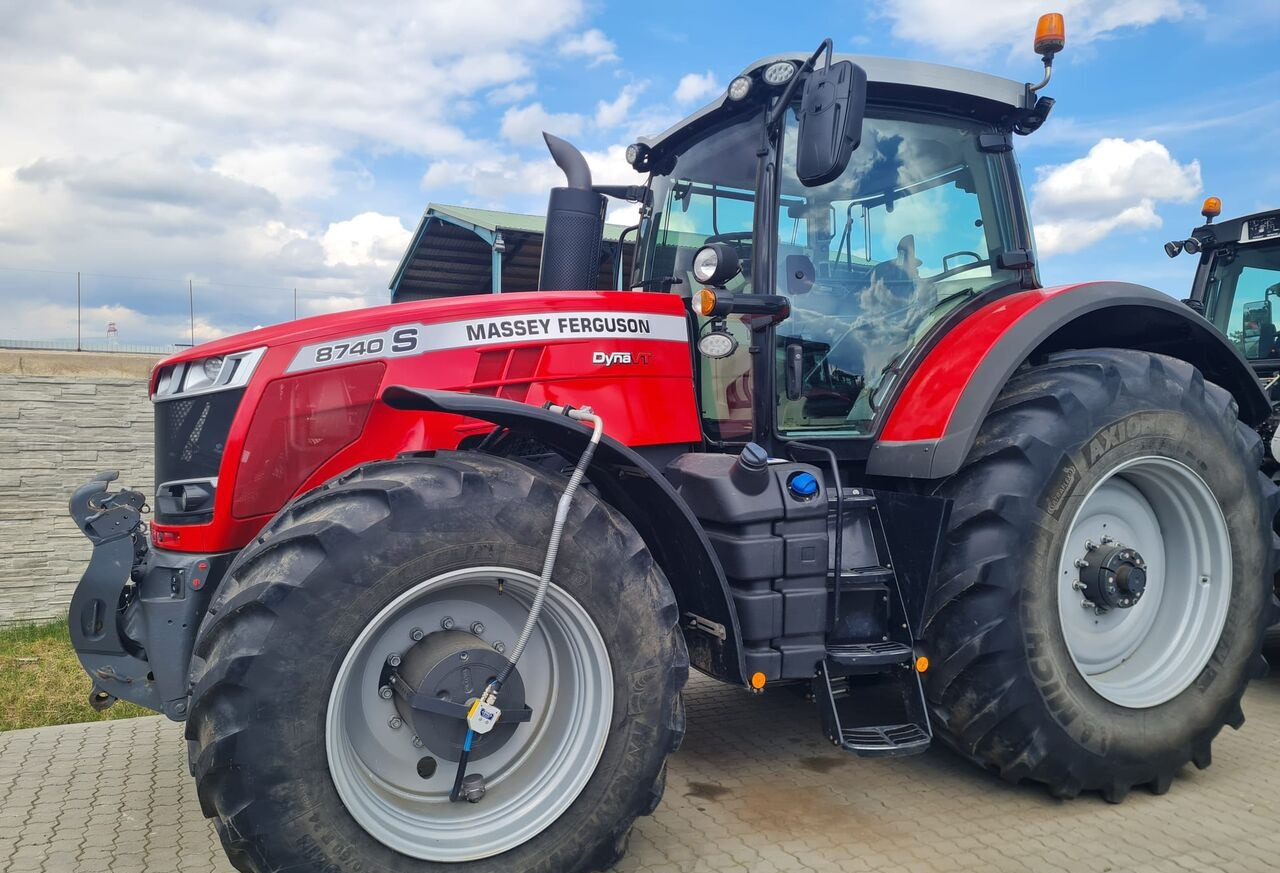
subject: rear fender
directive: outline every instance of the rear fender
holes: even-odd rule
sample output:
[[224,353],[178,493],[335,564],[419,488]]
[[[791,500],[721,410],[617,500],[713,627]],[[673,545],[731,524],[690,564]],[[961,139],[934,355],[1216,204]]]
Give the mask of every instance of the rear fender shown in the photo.
[[[681,623],[693,666],[725,682],[743,683],[745,670],[738,622],[724,572],[701,525],[661,472],[642,456],[606,434],[601,438],[587,475],[604,500],[627,518],[644,540],[672,586],[681,614]],[[539,407],[490,396],[392,386],[383,391],[382,400],[394,409],[453,414],[486,421],[528,436],[573,461],[583,453],[591,430],[566,417]],[[690,615],[701,617],[724,629],[724,637],[692,625]]]
[[1235,346],[1204,317],[1165,294],[1142,286],[1115,281],[1022,291],[998,299],[965,318],[944,335],[908,377],[869,456],[867,470],[870,475],[934,479],[955,474],[968,454],[985,416],[1013,372],[1032,356],[1068,349],[1112,347],[1148,351],[1180,359],[1197,367],[1207,379],[1233,393],[1242,421],[1254,426],[1268,418],[1271,407],[1251,368]]

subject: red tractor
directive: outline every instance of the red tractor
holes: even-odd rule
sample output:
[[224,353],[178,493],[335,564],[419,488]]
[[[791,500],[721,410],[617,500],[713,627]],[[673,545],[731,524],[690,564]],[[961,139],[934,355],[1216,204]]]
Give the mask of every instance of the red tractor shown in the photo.
[[[685,724],[681,693],[689,667],[756,693],[794,685],[811,692],[824,733],[835,746],[868,757],[920,753],[935,737],[1010,781],[1035,780],[1063,798],[1093,789],[1115,802],[1139,784],[1161,794],[1187,761],[1204,768],[1222,725],[1240,726],[1244,686],[1265,669],[1259,643],[1274,611],[1276,487],[1261,472],[1260,424],[1271,409],[1241,352],[1192,309],[1145,287],[1111,281],[1042,288],[1012,144],[1041,125],[1053,103],[1034,86],[931,64],[833,55],[829,39],[813,55],[779,55],[750,64],[715,102],[626,155],[648,181],[631,188],[593,186],[585,160],[563,140],[547,139],[569,182],[550,194],[539,291],[406,303],[301,320],[208,343],[160,362],[149,384],[156,412],[156,494],[109,490],[110,472],[77,490],[70,511],[96,549],[71,606],[70,631],[100,707],[128,699],[184,722],[200,801],[239,869],[592,871],[618,859],[634,819],[655,809]],[[596,290],[606,194],[640,203],[634,270],[622,290]],[[1047,67],[1062,44],[1061,16],[1046,16],[1036,41]]]

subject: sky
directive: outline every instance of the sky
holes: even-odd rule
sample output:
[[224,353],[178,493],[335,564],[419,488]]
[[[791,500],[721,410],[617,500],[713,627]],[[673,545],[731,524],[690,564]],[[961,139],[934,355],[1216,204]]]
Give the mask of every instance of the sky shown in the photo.
[[1189,235],[1204,195],[1220,196],[1227,215],[1280,206],[1280,65],[1280,3],[1237,0],[1065,0],[1052,7],[1023,0],[879,0],[796,4],[594,3],[581,0],[480,0],[383,4],[239,2],[172,4],[0,0],[0,339],[74,340],[78,271],[82,333],[99,341],[114,322],[120,343],[170,344],[204,340],[299,316],[387,302],[389,280],[428,201],[539,213],[559,175],[539,138],[544,128],[572,140],[586,152],[598,182],[632,181],[621,152],[638,136],[657,133],[710,99],[755,58],[781,52],[807,52],[829,35],[839,51],[910,58],[967,67],[1023,81],[1039,79],[1040,65],[1030,46],[1037,16],[1046,10],[1065,13],[1068,40],[1046,91],[1058,103],[1043,129],[1016,141],[1046,283],[1123,278],[1182,296],[1194,270],[1193,258],[1166,259],[1161,243]]

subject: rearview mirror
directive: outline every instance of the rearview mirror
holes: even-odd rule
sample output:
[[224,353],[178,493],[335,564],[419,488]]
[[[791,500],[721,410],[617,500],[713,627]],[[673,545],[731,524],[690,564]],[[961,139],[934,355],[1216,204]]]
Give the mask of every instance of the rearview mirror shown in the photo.
[[849,61],[840,61],[812,71],[804,83],[799,115],[796,164],[797,176],[805,186],[812,187],[832,182],[843,173],[860,141],[865,106],[867,76],[863,69]]
[[1264,325],[1273,325],[1270,302],[1266,301],[1256,301],[1243,304],[1242,323],[1242,331],[1244,339],[1252,339],[1260,336]]

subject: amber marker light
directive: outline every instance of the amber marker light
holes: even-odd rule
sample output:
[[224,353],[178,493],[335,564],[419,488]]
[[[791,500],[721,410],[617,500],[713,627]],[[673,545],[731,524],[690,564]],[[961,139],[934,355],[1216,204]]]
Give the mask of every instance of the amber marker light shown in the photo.
[[713,314],[716,306],[716,295],[710,288],[702,288],[694,295],[693,302],[694,308],[700,315],[709,317]]
[[1215,196],[1210,196],[1204,200],[1201,212],[1202,216],[1208,219],[1215,218],[1221,214],[1221,199]]
[[750,682],[752,688],[758,691],[763,689],[766,683],[767,679],[766,675],[762,672],[756,672],[751,675]]
[[915,668],[918,673],[925,673],[929,668],[930,662],[927,656],[921,655],[915,659]]
[[1037,54],[1044,55],[1052,55],[1063,49],[1065,45],[1065,24],[1063,14],[1054,12],[1045,14],[1039,17],[1035,33],[1034,49]]

